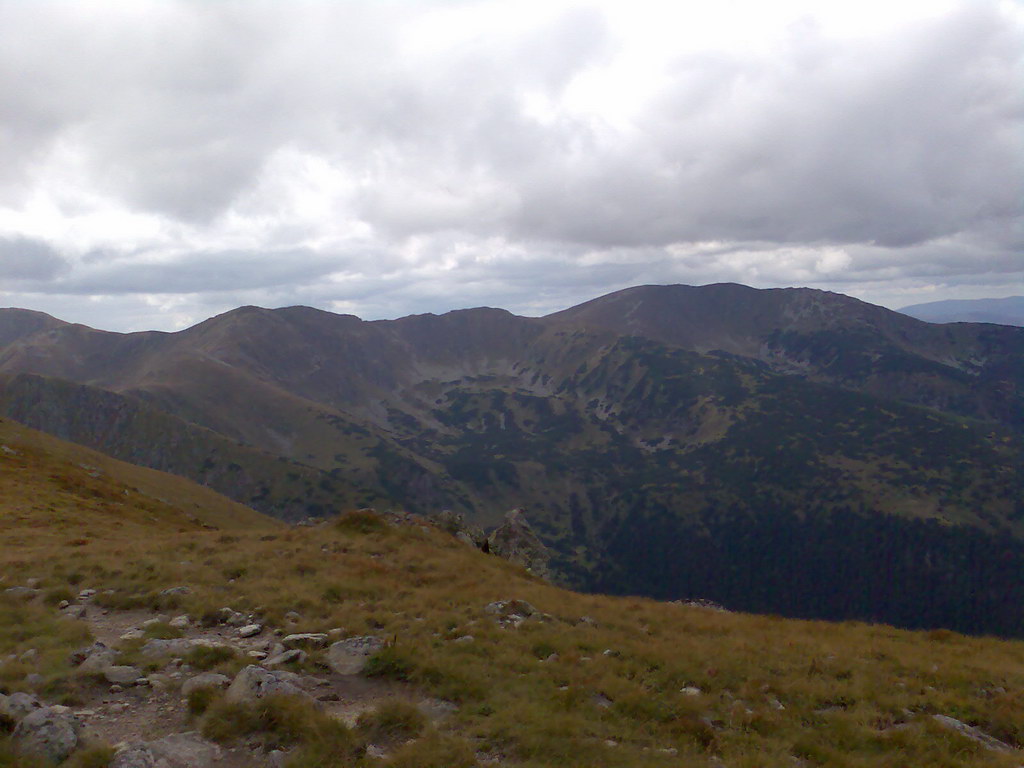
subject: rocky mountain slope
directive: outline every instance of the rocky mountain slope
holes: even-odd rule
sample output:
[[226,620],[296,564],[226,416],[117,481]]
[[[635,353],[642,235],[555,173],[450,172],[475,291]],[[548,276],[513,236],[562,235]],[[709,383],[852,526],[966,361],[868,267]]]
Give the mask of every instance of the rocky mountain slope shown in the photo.
[[642,768],[778,765],[819,766],[1018,766],[1024,741],[1020,715],[1022,642],[967,637],[943,630],[918,633],[854,623],[806,622],[728,612],[715,606],[577,594],[548,584],[518,566],[481,551],[417,515],[350,511],[313,525],[279,524],[179,478],[133,467],[0,420],[0,523],[7,546],[0,548],[0,765],[41,768],[59,763],[70,768],[353,768],[611,766]]
[[490,525],[508,508],[525,507],[541,536],[556,550],[555,567],[569,583],[588,589],[716,599],[732,607],[810,617],[857,618],[1009,634],[1024,633],[1023,602],[1013,599],[1024,559],[1021,439],[1024,429],[1024,330],[982,325],[934,326],[840,295],[802,289],[761,291],[735,286],[640,286],[543,318],[524,318],[489,308],[372,322],[301,307],[273,310],[244,307],[178,333],[113,334],[58,323],[32,328],[18,311],[0,311],[6,345],[0,348],[0,406],[10,417],[119,456],[200,480],[264,512],[287,519],[386,500],[411,512],[453,510]]

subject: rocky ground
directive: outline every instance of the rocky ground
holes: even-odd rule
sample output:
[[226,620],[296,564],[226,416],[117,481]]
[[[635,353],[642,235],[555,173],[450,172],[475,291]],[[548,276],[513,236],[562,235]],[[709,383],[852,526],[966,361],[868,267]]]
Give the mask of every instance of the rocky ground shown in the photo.
[[[341,629],[326,633],[270,631],[255,618],[224,607],[214,621],[199,622],[187,615],[167,616],[144,610],[116,611],[93,605],[94,590],[83,590],[76,601],[60,607],[67,620],[85,622],[96,642],[75,652],[73,662],[83,674],[91,675],[97,684],[84,688],[82,700],[71,707],[52,704],[33,694],[0,695],[0,716],[17,723],[15,735],[28,750],[59,762],[83,744],[104,743],[117,749],[111,768],[205,768],[254,768],[284,765],[287,752],[265,749],[256,741],[225,747],[204,739],[197,731],[196,717],[189,710],[188,695],[196,689],[206,687],[226,690],[226,699],[247,703],[272,694],[291,695],[314,701],[320,710],[352,727],[361,715],[385,702],[399,700],[415,705],[430,720],[441,720],[455,709],[454,704],[424,696],[412,686],[359,675],[371,655],[385,646],[385,639],[370,636],[343,638]],[[188,663],[195,649],[224,649],[224,656],[251,661],[232,676],[197,669]],[[319,651],[323,661],[309,666],[308,652]],[[370,745],[367,752],[384,756],[387,747]],[[295,613],[289,618],[298,627],[302,618]],[[152,634],[170,634],[174,637],[156,637]]]

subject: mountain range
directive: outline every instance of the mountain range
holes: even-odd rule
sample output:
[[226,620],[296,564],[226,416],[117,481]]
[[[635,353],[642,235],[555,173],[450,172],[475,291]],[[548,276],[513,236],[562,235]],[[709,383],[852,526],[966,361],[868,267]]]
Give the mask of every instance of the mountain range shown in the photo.
[[934,325],[838,294],[806,289],[761,290],[727,285],[633,287],[539,319],[485,307],[371,322],[305,307],[236,309],[178,333],[107,333],[24,310],[0,310],[0,414],[131,462],[189,477],[259,511],[290,521],[360,506],[397,507],[422,513],[451,509],[482,525],[494,524],[508,508],[522,507],[553,552],[561,580],[577,588],[669,598],[703,597],[739,609],[801,617],[870,619],[912,627],[939,627],[1013,635],[1024,635],[1020,574],[1024,573],[1024,460],[1024,329],[984,324]]
[[900,308],[900,312],[925,321],[935,323],[970,322],[990,323],[1017,326],[1024,326],[1024,296],[1016,296],[996,299],[952,300],[923,303]]

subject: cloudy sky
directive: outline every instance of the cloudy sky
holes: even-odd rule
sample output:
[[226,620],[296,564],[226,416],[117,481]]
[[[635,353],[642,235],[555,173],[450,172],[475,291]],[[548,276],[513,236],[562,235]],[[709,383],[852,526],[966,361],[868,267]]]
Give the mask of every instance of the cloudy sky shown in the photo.
[[240,304],[308,305],[375,318],[485,304],[537,315],[633,284],[739,282],[761,287],[804,285],[842,292],[892,307],[940,299],[1024,294],[1024,5],[1007,0],[738,0],[654,2],[615,0],[337,2],[0,0],[0,306],[22,306],[109,330],[178,329]]

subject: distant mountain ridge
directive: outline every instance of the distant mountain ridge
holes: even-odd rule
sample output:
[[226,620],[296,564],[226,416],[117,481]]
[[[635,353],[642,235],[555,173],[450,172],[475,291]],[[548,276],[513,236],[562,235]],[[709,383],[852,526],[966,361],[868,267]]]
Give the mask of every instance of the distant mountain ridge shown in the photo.
[[[0,413],[118,456],[194,478],[262,511],[288,520],[360,504],[396,504],[421,513],[448,508],[491,525],[509,508],[525,507],[565,579],[580,587],[671,597],[705,596],[739,608],[827,618],[869,618],[913,626],[953,626],[977,631],[1024,632],[1022,607],[1001,602],[1023,542],[1024,329],[976,324],[936,326],[844,296],[810,289],[757,289],[723,283],[709,286],[643,286],[620,291],[542,318],[521,318],[501,309],[481,308],[371,322],[306,307],[236,309],[177,333],[113,334],[0,309]],[[903,571],[890,582],[893,553],[872,531],[904,543]]]
[[921,320],[933,323],[969,322],[988,323],[1017,326],[1024,326],[1024,295],[1003,298],[964,300],[950,300],[924,303],[902,307],[899,312]]

